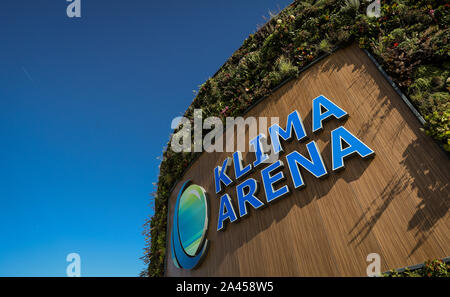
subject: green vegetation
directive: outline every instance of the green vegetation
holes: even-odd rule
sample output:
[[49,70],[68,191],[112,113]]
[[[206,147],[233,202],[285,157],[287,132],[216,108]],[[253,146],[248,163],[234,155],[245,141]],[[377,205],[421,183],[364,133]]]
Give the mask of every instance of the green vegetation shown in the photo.
[[[405,0],[381,1],[381,18],[369,17],[365,14],[368,3],[364,1],[352,0],[307,0],[293,2],[254,34],[250,35],[214,76],[201,85],[195,98],[184,115],[193,120],[193,109],[202,107],[204,117],[217,116],[223,119],[228,116],[241,116],[247,108],[258,100],[270,94],[275,87],[286,79],[296,77],[301,69],[316,59],[338,47],[342,47],[355,42],[372,53],[392,79],[409,98],[426,120],[425,132],[439,142],[445,150],[450,151],[450,101],[449,22],[449,4],[439,0]],[[162,276],[164,272],[164,261],[166,253],[167,202],[172,188],[190,163],[199,153],[175,153],[169,148],[164,152],[156,191],[153,198],[155,215],[144,225],[147,244],[143,258],[149,269],[142,272],[142,276]]]
[[400,272],[396,270],[392,270],[388,273],[381,275],[384,277],[450,277],[450,265],[445,263],[440,260],[433,260],[425,262],[423,267],[415,270],[409,270],[407,267],[404,271]]

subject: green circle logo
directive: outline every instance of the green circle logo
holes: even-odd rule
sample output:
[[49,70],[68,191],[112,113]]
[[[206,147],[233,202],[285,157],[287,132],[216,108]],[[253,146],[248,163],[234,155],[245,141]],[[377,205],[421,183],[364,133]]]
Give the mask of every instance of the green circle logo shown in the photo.
[[207,218],[207,210],[206,199],[204,191],[199,185],[190,185],[183,193],[180,199],[180,204],[178,209],[179,229],[180,238],[182,246],[186,253],[190,256],[195,256],[200,246],[205,233],[208,221]]
[[208,226],[208,203],[205,190],[201,187],[187,181],[182,187],[179,193],[175,207],[171,242],[172,240],[172,257],[175,265],[182,268],[189,269],[195,268],[202,259],[207,247],[206,235]]

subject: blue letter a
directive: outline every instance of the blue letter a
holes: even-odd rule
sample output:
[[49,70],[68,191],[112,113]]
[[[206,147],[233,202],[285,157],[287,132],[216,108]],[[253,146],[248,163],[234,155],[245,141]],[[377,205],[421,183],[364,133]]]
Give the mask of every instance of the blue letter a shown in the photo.
[[224,226],[223,224],[226,219],[229,219],[231,223],[237,220],[237,218],[236,214],[232,205],[230,196],[228,194],[224,194],[220,199],[220,206],[218,218],[218,222],[217,231],[222,230]]
[[[332,116],[337,117],[335,118],[340,119],[347,115],[347,113],[336,105],[331,101],[322,95],[313,100],[312,118],[313,124],[313,132],[316,132],[322,129],[322,121]],[[322,113],[322,107],[326,109],[326,112]]]
[[[373,155],[375,152],[366,145],[342,126],[331,132],[332,156],[332,166],[334,171],[344,167],[344,158],[345,158],[357,152],[361,157],[365,158]],[[345,148],[342,147],[342,139],[348,146]]]

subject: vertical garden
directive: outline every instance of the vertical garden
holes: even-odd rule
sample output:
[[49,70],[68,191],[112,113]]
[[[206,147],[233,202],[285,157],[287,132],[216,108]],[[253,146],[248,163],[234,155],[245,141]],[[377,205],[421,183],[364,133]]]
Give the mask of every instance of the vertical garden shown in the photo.
[[[295,1],[276,15],[254,34],[250,35],[239,48],[219,70],[216,74],[201,85],[195,98],[184,115],[192,121],[194,108],[202,108],[204,117],[217,116],[223,119],[228,116],[241,116],[247,108],[258,100],[271,94],[272,90],[288,79],[297,77],[302,69],[320,57],[355,42],[370,52],[425,119],[424,131],[446,151],[450,152],[450,77],[449,14],[450,6],[447,1],[403,0],[381,1],[380,17],[371,16],[366,13],[369,2],[354,0],[307,0]],[[152,205],[155,214],[144,224],[144,233],[146,240],[143,259],[148,268],[141,273],[142,276],[162,276],[164,272],[164,262],[166,255],[167,207],[171,189],[182,176],[184,171],[199,153],[176,153],[170,150],[170,142],[163,154],[156,191],[152,196]]]

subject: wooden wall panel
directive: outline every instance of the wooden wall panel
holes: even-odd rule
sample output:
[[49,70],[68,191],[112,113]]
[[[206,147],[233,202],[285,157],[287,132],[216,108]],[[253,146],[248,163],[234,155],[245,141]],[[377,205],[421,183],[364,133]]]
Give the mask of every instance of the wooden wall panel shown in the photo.
[[[302,117],[309,139],[316,140],[329,173],[326,178],[318,180],[303,169],[302,174],[307,186],[301,190],[294,189],[287,169],[283,169],[291,194],[260,210],[250,209],[250,216],[228,225],[223,232],[216,232],[220,196],[215,196],[213,171],[230,153],[203,153],[176,186],[169,200],[169,220],[168,237],[171,232],[173,211],[178,192],[183,182],[188,179],[204,187],[209,196],[211,212],[208,236],[210,247],[204,261],[198,268],[190,271],[176,268],[171,259],[169,241],[166,276],[362,276],[366,274],[366,258],[369,253],[378,253],[381,257],[383,271],[419,263],[432,258],[442,258],[450,255],[449,220],[449,191],[450,169],[448,157],[432,140],[421,132],[419,122],[361,49],[352,46],[335,53],[304,72],[299,78],[288,83],[252,109],[246,116],[279,117],[281,126],[285,127],[287,115],[296,108]],[[357,156],[346,159],[344,171],[330,172],[331,162],[330,132],[341,124],[376,152],[374,159],[364,160]],[[311,131],[312,99],[322,94],[348,112],[349,118],[343,122],[334,119],[325,123],[323,132],[314,136]],[[305,142],[294,141],[282,144],[286,152],[296,150],[306,154]],[[235,185],[227,188],[237,210]],[[243,153],[245,165],[255,159],[253,153]],[[259,168],[249,176],[261,181]],[[266,201],[262,189],[257,197]],[[231,167],[228,174],[234,179],[234,174]]]

